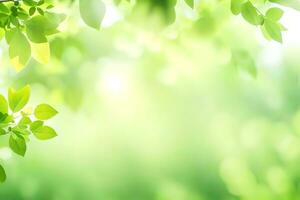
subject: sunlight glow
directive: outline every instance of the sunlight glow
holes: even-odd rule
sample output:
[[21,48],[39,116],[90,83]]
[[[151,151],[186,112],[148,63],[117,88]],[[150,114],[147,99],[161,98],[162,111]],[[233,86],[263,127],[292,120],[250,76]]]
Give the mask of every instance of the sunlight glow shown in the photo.
[[6,147],[2,148],[0,150],[0,159],[3,160],[9,160],[12,156],[12,154],[10,149]]
[[129,83],[128,78],[125,71],[124,70],[118,69],[111,69],[107,68],[100,72],[102,77],[100,80],[100,89],[101,93],[104,92],[106,96],[107,95],[113,97],[115,97],[126,96],[126,95],[128,91]]

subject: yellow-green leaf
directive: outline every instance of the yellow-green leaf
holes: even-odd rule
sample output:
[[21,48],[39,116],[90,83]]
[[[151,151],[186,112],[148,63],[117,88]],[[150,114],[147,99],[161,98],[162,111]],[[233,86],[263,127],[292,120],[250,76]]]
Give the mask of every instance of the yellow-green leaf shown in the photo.
[[30,86],[28,85],[23,88],[17,91],[16,92],[13,88],[9,88],[8,93],[8,100],[10,109],[14,112],[18,112],[19,111],[28,103],[30,95]]
[[32,132],[36,132],[34,131],[36,130],[42,126],[43,126],[44,122],[39,120],[35,121],[30,124],[30,129]]
[[276,21],[280,20],[283,15],[283,13],[284,13],[282,9],[278,8],[270,8],[266,13],[266,17],[271,20]]
[[36,60],[42,64],[48,64],[50,59],[50,50],[49,43],[47,42],[45,43],[31,43],[32,53],[32,57]]
[[7,113],[8,113],[8,105],[7,101],[3,95],[0,95],[0,112],[4,114]]
[[282,42],[282,38],[281,27],[277,22],[274,22],[270,20],[266,19],[264,23],[264,27],[270,37],[274,40],[281,43]]
[[231,0],[231,11],[234,15],[238,15],[241,11],[242,4],[247,0]]
[[194,0],[185,0],[186,4],[190,6],[192,8],[194,8]]
[[27,39],[24,34],[20,31],[17,29],[10,33],[11,34],[7,40],[9,40],[9,54],[11,62],[11,64],[15,67],[16,71],[21,71],[26,65],[31,55],[31,48],[29,43]]
[[243,16],[245,20],[254,25],[261,25],[263,23],[264,19],[263,17],[252,4],[252,3],[248,1],[242,5],[241,10],[242,16]]
[[45,104],[41,104],[37,106],[34,112],[36,118],[42,120],[46,120],[51,118],[57,114],[58,113],[54,108],[49,105]]
[[48,126],[40,126],[40,127],[34,130],[33,133],[36,137],[37,138],[41,140],[46,140],[51,139],[57,136],[57,134],[54,129]]

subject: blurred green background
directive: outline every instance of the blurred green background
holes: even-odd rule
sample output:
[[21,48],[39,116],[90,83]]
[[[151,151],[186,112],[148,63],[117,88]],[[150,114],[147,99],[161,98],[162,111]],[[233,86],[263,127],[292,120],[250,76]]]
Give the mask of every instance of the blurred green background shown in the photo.
[[27,68],[16,75],[9,63],[5,42],[1,42],[1,71],[0,75],[1,93],[6,94],[6,87],[30,84],[33,92],[30,104],[34,105],[39,102],[48,102],[60,111],[52,125],[60,135],[53,140],[45,142],[31,141],[24,160],[11,152],[1,140],[0,156],[8,173],[8,180],[0,186],[0,200],[99,200],[257,200],[291,200],[300,199],[300,92],[299,27],[300,13],[286,8],[283,23],[289,30],[284,34],[284,44],[266,41],[257,28],[249,25],[240,17],[231,16],[228,1],[202,0],[194,11],[180,0],[176,6],[177,19],[174,23],[168,24],[174,13],[167,5],[149,12],[153,1],[143,4],[134,7],[125,1],[118,8],[108,1],[107,12],[100,31],[86,27],[79,17],[77,2],[70,7],[61,2],[61,10],[65,9],[69,17],[60,28],[62,32],[51,38],[51,62],[47,65],[42,65],[32,60]]

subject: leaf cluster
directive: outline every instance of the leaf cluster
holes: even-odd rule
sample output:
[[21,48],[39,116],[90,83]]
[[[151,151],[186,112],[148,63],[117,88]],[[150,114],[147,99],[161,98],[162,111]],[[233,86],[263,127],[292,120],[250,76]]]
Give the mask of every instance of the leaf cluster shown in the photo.
[[50,11],[54,6],[50,4],[46,4],[44,0],[35,1],[33,0],[24,0],[22,1],[0,3],[0,36],[5,36],[7,44],[9,45],[9,54],[12,65],[19,71],[25,67],[31,56],[32,56],[38,61],[44,64],[48,62],[50,53],[48,40],[48,36],[52,35],[58,32],[57,28],[64,18],[64,15],[54,13]]
[[[27,148],[27,144],[30,139],[30,135],[34,135],[37,139],[42,140],[46,140],[51,139],[57,136],[57,134],[55,130],[49,126],[45,125],[45,120],[48,120],[55,116],[58,112],[54,108],[47,104],[41,104],[35,107],[33,111],[25,107],[29,101],[30,95],[30,89],[29,85],[28,85],[18,90],[11,88],[8,89],[8,96],[7,100],[3,95],[0,95],[0,136],[8,136],[8,141],[10,149],[15,153],[21,156],[25,156]],[[5,172],[2,166],[0,166],[0,182],[5,181],[6,177]]]
[[[279,22],[285,12],[281,9],[276,7],[269,8],[264,15],[250,0],[231,0],[231,10],[234,15],[238,15],[241,14],[246,21],[251,24],[256,26],[260,26],[262,32],[265,37],[270,40],[274,40],[278,42],[282,42],[282,32],[287,30],[286,29],[280,22]],[[265,4],[268,1],[264,0]]]

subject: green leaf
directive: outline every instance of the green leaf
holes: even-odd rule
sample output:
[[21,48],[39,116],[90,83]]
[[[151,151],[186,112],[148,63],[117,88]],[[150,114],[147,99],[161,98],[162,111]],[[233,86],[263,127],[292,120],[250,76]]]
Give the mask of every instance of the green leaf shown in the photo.
[[45,2],[44,0],[40,0],[37,4],[39,6],[43,5]]
[[50,47],[48,42],[44,43],[31,43],[32,53],[32,57],[37,61],[42,64],[48,64],[50,59]]
[[271,38],[276,41],[281,43],[282,42],[282,38],[281,27],[277,22],[274,22],[270,20],[266,19],[264,25],[263,25],[266,31]]
[[3,128],[8,126],[8,124],[14,121],[14,117],[12,115],[4,114],[4,116],[1,112],[0,115],[0,127]]
[[44,11],[40,8],[37,8],[37,12],[38,11],[40,15],[44,15]]
[[6,178],[6,174],[4,168],[3,169],[2,165],[0,165],[0,181],[1,183],[5,182]]
[[60,14],[49,12],[45,12],[45,13],[44,18],[45,16],[48,21],[46,24],[48,24],[45,27],[45,34],[47,35],[51,35],[57,33],[58,33],[57,27],[66,19],[66,15],[64,14]]
[[29,17],[29,16],[25,11],[22,11],[18,12],[18,18],[23,20],[27,20]]
[[5,37],[7,44],[10,44],[14,35],[17,30],[16,28],[12,28],[14,29],[6,30]]
[[9,54],[11,61],[12,65],[14,66],[17,71],[21,71],[24,68],[28,61],[31,55],[31,48],[29,43],[27,39],[23,33],[17,29],[15,29],[11,32],[10,32],[8,37],[7,38],[9,45]]
[[10,10],[6,7],[8,6],[3,5],[5,4],[0,3],[0,12],[5,14],[9,14],[10,12]]
[[8,113],[8,105],[7,101],[3,95],[0,95],[0,112],[4,114],[7,113]]
[[37,138],[41,140],[46,140],[51,139],[57,136],[57,134],[54,129],[48,126],[40,126],[40,127],[34,130],[33,133],[36,137]]
[[101,23],[104,17],[105,13],[105,4],[101,1],[103,0],[81,0],[79,1],[80,9],[80,13],[83,20],[87,25],[91,27],[96,29],[100,29]]
[[35,121],[30,124],[30,129],[33,133],[34,132],[39,128],[42,126],[43,126],[44,122],[39,120]]
[[26,32],[28,37],[32,42],[37,43],[47,43],[47,35],[51,35],[57,33],[58,31],[57,29],[60,23],[65,19],[65,15],[57,14],[46,12],[44,16],[40,15],[39,16],[35,16],[26,22]]
[[7,119],[8,115],[7,113],[3,114],[5,113],[0,113],[0,123],[5,123],[6,119]]
[[9,88],[8,93],[8,100],[10,109],[14,112],[18,112],[19,111],[28,103],[30,95],[30,86],[28,85],[23,88],[17,91],[16,92],[13,88]]
[[190,6],[192,8],[194,8],[194,0],[185,0],[186,4]]
[[30,16],[34,15],[36,11],[36,7],[31,7],[29,10],[29,14]]
[[241,11],[242,4],[247,0],[231,0],[231,11],[234,15],[238,15]]
[[16,134],[12,134],[9,139],[9,147],[10,147],[12,151],[21,156],[24,156],[26,152],[26,144],[25,139],[21,136]]
[[35,6],[38,4],[33,0],[23,0],[24,4],[28,6]]
[[53,5],[49,5],[45,8],[47,9],[51,9],[55,7]]
[[272,39],[268,33],[265,28],[265,26],[261,26],[260,29],[261,27],[261,31],[263,35],[265,38],[266,39],[270,41],[271,39],[272,41]]
[[6,135],[6,131],[2,128],[0,128],[0,136],[5,135]]
[[[5,33],[4,29],[0,29],[0,42],[2,40],[5,35]],[[1,18],[1,17],[0,16],[0,18]],[[1,21],[1,20],[0,19],[0,21]],[[1,25],[0,24],[0,26],[1,26]]]
[[18,125],[22,126],[26,126],[30,124],[31,124],[31,119],[27,116],[23,116],[21,120],[19,121]]
[[252,3],[248,1],[242,5],[241,11],[242,15],[246,21],[247,21],[251,24],[255,25],[259,25],[263,24],[264,19],[263,17],[252,4]]
[[45,17],[41,16],[36,16],[26,22],[26,32],[28,37],[32,42],[37,43],[44,43],[48,41],[46,37],[45,28],[47,25],[48,21]]
[[26,136],[30,135],[30,131],[27,130],[26,127],[19,125],[16,126],[12,128],[12,132],[18,135]]
[[283,15],[283,13],[284,13],[282,9],[278,8],[271,8],[267,11],[266,16],[267,18],[274,21],[279,21]]
[[57,114],[58,113],[54,108],[47,104],[42,104],[38,105],[35,109],[34,113],[36,118],[42,120],[47,120],[51,118]]

